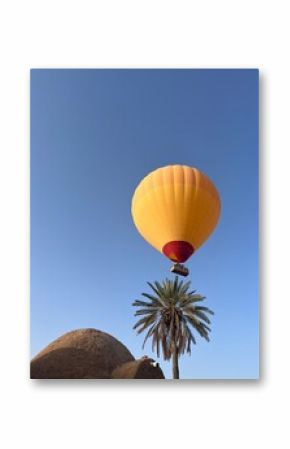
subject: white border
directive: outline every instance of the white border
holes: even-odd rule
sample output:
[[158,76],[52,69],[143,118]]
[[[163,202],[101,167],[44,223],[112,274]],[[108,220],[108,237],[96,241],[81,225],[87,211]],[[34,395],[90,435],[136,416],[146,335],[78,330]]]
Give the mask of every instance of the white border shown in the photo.
[[[28,446],[32,448],[74,448],[94,445],[109,447],[122,443],[128,447],[186,446],[190,444],[207,448],[250,448],[264,445],[286,447],[289,440],[287,428],[288,420],[289,380],[288,345],[289,293],[286,285],[289,251],[286,244],[289,231],[288,197],[289,135],[289,31],[287,2],[231,1],[123,1],[12,1],[1,6],[0,20],[1,64],[0,102],[1,120],[0,146],[1,248],[1,406],[3,413],[0,437],[1,447],[10,448]],[[258,67],[261,75],[261,289],[261,310],[262,380],[257,382],[217,382],[149,383],[63,382],[33,382],[28,379],[29,335],[29,71],[32,67]]]

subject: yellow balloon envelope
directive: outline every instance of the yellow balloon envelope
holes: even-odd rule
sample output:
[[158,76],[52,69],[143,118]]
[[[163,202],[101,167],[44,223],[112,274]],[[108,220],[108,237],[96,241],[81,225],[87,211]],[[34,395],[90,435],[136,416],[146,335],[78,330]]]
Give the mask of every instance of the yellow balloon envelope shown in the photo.
[[148,174],[137,187],[133,195],[131,211],[134,223],[142,237],[154,247],[174,262],[185,262],[205,241],[213,231],[217,224],[219,218],[221,205],[218,193],[212,181],[198,169],[182,165],[170,165],[156,170]]

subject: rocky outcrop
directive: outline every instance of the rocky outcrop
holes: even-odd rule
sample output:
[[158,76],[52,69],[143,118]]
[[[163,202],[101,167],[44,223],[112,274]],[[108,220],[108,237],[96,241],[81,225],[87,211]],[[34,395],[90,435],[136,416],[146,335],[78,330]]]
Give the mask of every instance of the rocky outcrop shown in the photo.
[[147,358],[141,358],[141,359],[128,362],[121,365],[116,368],[112,373],[111,378],[118,379],[164,379],[163,373],[158,364],[153,359]]
[[31,362],[31,379],[127,379],[165,379],[160,367],[156,365],[152,359],[144,358],[136,360],[130,352],[122,343],[112,336],[99,330],[93,329],[79,329],[67,333],[55,340],[33,358]]

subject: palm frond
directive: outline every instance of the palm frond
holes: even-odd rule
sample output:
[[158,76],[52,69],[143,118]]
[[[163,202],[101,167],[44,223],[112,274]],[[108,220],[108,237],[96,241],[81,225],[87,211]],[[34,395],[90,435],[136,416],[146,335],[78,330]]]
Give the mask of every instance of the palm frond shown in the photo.
[[150,294],[146,293],[142,293],[142,297],[143,296],[147,298],[152,302],[157,302],[161,299],[158,297],[156,297]]
[[[138,321],[133,327],[133,329],[137,329],[139,326],[139,328],[137,331],[138,334],[142,332],[152,323],[155,321],[155,314],[153,314],[149,316],[146,316]],[[140,327],[141,325],[141,329]]]
[[195,306],[195,310],[200,311],[205,311],[206,313],[210,313],[208,314],[214,315],[214,312],[210,309],[204,306]]
[[146,283],[151,287],[151,288],[157,295],[159,298],[161,293],[160,290],[160,289],[151,283],[149,282]]
[[155,328],[157,325],[157,323],[154,323],[149,329],[145,337],[143,342],[142,349],[144,349],[145,345],[145,344],[147,340],[152,334],[153,333]]
[[154,282],[156,290],[157,291],[159,296],[162,298],[164,294],[163,288],[161,284],[157,281]]
[[205,325],[198,320],[192,315],[188,316],[187,314],[185,317],[185,318],[199,334],[202,337],[209,341],[208,333],[206,327],[205,329]]
[[188,298],[192,304],[193,303],[203,301],[203,300],[207,298],[206,297],[198,294],[194,294],[192,295],[188,295]]
[[190,296],[194,295],[196,291],[197,290],[193,290],[189,292],[188,291],[187,295]]
[[151,307],[154,306],[150,303],[143,301],[139,300],[135,300],[132,304],[134,306],[140,307],[139,306]]
[[190,279],[189,281],[188,281],[184,283],[181,281],[179,285],[179,293],[182,295],[186,294],[191,283]]
[[134,314],[134,316],[149,314],[152,314],[152,312],[156,312],[160,310],[160,307],[151,307],[153,308],[141,309],[137,310]]
[[195,316],[199,317],[200,318],[204,321],[209,324],[211,324],[211,322],[207,316],[206,315],[206,314],[200,311],[195,309],[194,312]]

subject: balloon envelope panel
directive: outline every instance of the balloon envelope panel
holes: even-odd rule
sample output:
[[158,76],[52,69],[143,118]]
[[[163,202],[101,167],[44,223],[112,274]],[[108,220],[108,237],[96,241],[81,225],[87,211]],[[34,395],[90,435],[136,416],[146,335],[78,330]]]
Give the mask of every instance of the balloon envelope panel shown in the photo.
[[213,231],[218,221],[220,213],[220,201],[218,193],[214,185],[209,178],[198,169],[182,165],[172,165],[157,169],[146,176],[137,187],[133,196],[131,209],[133,220],[139,232],[148,243],[171,259],[177,262],[184,262],[196,250],[200,247]]

